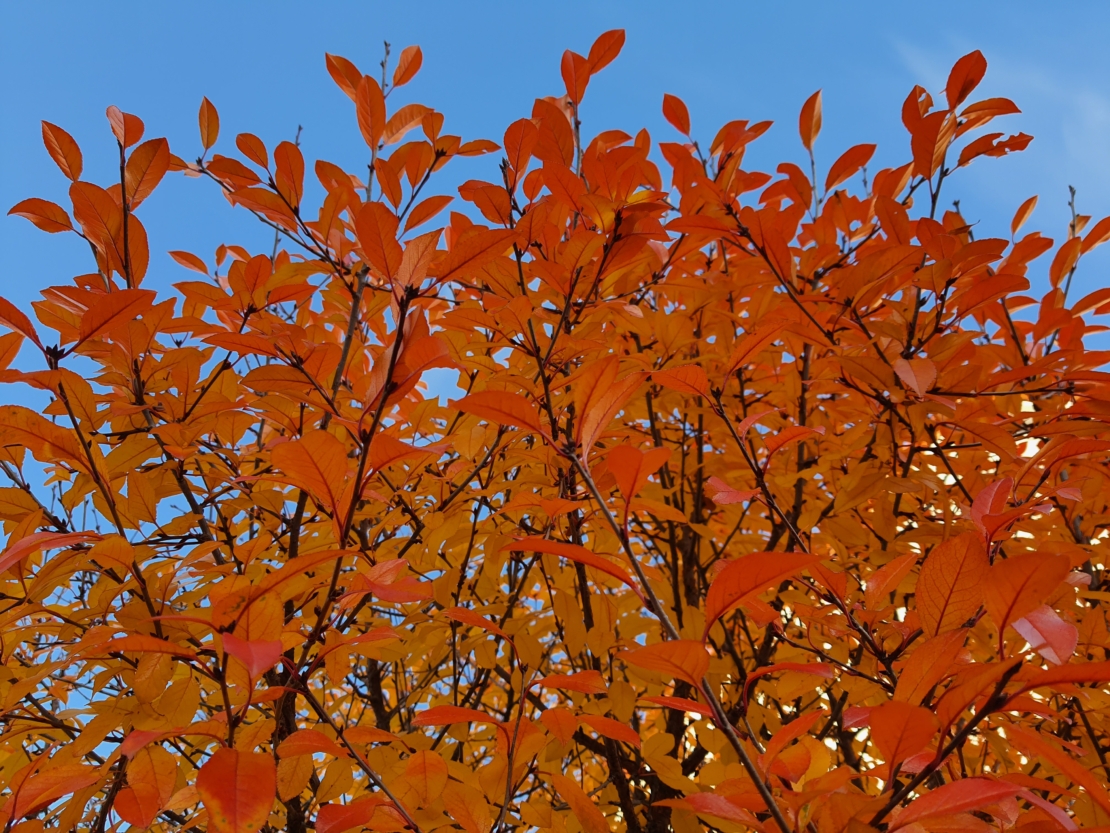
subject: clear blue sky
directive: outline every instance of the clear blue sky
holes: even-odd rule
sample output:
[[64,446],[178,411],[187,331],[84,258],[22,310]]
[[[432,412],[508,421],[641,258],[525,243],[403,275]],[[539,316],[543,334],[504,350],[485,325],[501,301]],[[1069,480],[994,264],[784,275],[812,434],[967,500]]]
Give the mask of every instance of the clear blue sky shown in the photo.
[[[3,3],[0,13],[0,205],[4,210],[29,195],[65,202],[66,182],[42,148],[39,121],[44,118],[68,129],[84,147],[87,177],[107,185],[117,154],[103,112],[112,103],[145,119],[148,137],[166,135],[175,153],[193,159],[199,151],[195,114],[203,94],[218,106],[222,122],[220,149],[231,154],[233,134],[249,129],[273,146],[303,125],[304,152],[360,171],[366,155],[349,102],[325,73],[324,52],[347,56],[368,71],[380,58],[383,39],[399,48],[418,42],[426,55],[423,71],[400,95],[445,112],[447,132],[499,140],[507,123],[529,113],[534,97],[563,92],[558,66],[564,48],[585,52],[598,32],[624,26],[629,36],[622,56],[591,83],[584,109],[585,131],[647,126],[655,140],[677,140],[659,112],[663,92],[678,94],[689,104],[695,131],[705,142],[729,118],[773,119],[777,124],[748,157],[752,168],[801,157],[796,114],[807,95],[823,87],[825,126],[817,151],[824,166],[855,142],[878,141],[880,165],[901,163],[909,158],[908,138],[899,120],[901,102],[916,82],[938,93],[955,58],[978,47],[991,64],[979,94],[1009,96],[1025,111],[996,129],[1034,134],[1032,147],[1013,158],[979,161],[956,179],[952,192],[982,236],[1007,234],[1011,213],[1026,196],[1042,196],[1031,224],[1060,239],[1067,219],[1067,185],[1077,186],[1081,213],[1110,215],[1110,111],[1110,3],[958,2],[630,2],[369,2],[105,2]],[[272,238],[228,208],[211,184],[172,175],[141,210],[152,241],[150,284],[160,288],[190,276],[163,253],[171,249],[190,249],[210,262],[215,244],[227,241],[266,251]],[[44,287],[91,270],[88,253],[73,236],[48,236],[20,218],[0,216],[1,293],[24,307]],[[496,178],[496,158],[486,157],[450,165],[448,179]],[[1083,293],[1105,283],[1110,244],[1080,270],[1078,290]]]

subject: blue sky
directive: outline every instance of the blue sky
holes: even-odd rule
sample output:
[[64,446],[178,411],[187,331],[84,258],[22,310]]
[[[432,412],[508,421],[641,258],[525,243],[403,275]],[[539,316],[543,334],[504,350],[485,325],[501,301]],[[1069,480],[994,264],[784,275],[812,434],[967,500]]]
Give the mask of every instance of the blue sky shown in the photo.
[[[0,7],[0,207],[34,195],[65,203],[66,182],[42,148],[39,121],[45,118],[69,130],[84,148],[86,177],[107,185],[117,162],[104,111],[112,103],[145,119],[148,137],[166,135],[174,152],[191,159],[199,153],[196,112],[203,94],[219,108],[223,128],[217,151],[232,153],[233,134],[249,129],[272,146],[303,128],[303,151],[360,171],[366,155],[349,102],[325,73],[324,52],[339,53],[368,70],[380,60],[383,39],[400,48],[418,42],[426,56],[421,74],[397,95],[435,107],[446,115],[445,132],[499,140],[506,124],[529,113],[535,96],[563,93],[558,61],[565,47],[585,53],[598,32],[617,27],[628,29],[623,55],[591,82],[583,110],[586,134],[615,126],[630,131],[646,125],[656,141],[678,139],[660,116],[661,95],[670,91],[687,101],[697,135],[706,143],[729,118],[772,119],[777,123],[749,154],[748,167],[772,170],[782,159],[802,160],[796,125],[799,106],[818,86],[824,90],[824,130],[817,146],[818,164],[826,166],[852,143],[878,141],[878,165],[899,164],[909,158],[908,137],[900,123],[900,105],[915,82],[939,93],[953,60],[978,47],[991,65],[977,95],[1010,97],[1025,111],[995,128],[1035,135],[1031,148],[1014,157],[976,162],[950,185],[968,220],[979,222],[979,236],[1006,235],[1013,211],[1028,195],[1041,194],[1031,225],[1059,239],[1067,221],[1067,185],[1078,187],[1080,211],[1098,218],[1110,213],[1110,57],[1103,40],[1110,27],[1110,3],[985,3],[675,2],[367,2],[146,2],[5,3]],[[190,276],[164,254],[169,249],[188,249],[209,260],[220,241],[268,252],[273,237],[229,208],[211,184],[171,175],[141,210],[151,239],[152,261],[148,284],[160,288]],[[74,236],[48,236],[20,218],[0,216],[0,248],[5,254],[0,293],[24,307],[45,287],[91,270],[88,252]],[[496,156],[451,163],[440,190],[468,177],[496,179]],[[1104,283],[1109,254],[1098,250],[1077,276],[1080,294]]]

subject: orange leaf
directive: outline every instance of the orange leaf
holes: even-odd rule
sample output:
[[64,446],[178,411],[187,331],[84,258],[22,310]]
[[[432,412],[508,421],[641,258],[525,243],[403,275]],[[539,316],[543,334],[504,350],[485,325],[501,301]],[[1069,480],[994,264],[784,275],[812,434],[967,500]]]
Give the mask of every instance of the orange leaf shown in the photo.
[[681,133],[686,136],[690,135],[691,127],[688,109],[682,100],[672,94],[664,94],[662,108],[663,114],[667,121]]
[[988,574],[988,562],[985,548],[980,538],[972,533],[964,533],[936,546],[923,564],[916,591],[917,610],[926,634],[932,636],[961,627],[979,608],[982,600],[983,586]]
[[459,400],[452,400],[448,403],[450,407],[495,423],[528,429],[539,433],[543,433],[539,412],[533,403],[522,396],[505,391],[481,391],[469,395]]
[[987,61],[979,50],[975,50],[959,59],[952,68],[946,84],[945,92],[950,110],[958,107],[971,93],[978,85],[984,76],[987,68]]
[[686,365],[652,372],[650,379],[666,388],[684,393],[690,393],[708,398],[710,397],[709,383],[704,370],[699,365]]
[[1013,724],[1007,724],[1006,728],[1007,736],[1012,738],[1012,743],[1032,756],[1044,759],[1067,778],[1087,792],[1091,799],[1105,811],[1110,813],[1110,796],[1106,792],[1105,782],[1077,762],[1065,751],[1061,750],[1046,740],[1038,733]]
[[89,339],[100,336],[119,327],[121,323],[134,319],[151,309],[157,293],[152,290],[130,289],[122,289],[103,296],[88,309],[81,319],[78,342],[80,344]]
[[602,33],[591,46],[588,56],[589,72],[594,75],[614,60],[619,54],[625,42],[625,29],[614,29]]
[[1036,553],[1020,553],[995,563],[990,567],[986,582],[982,589],[986,608],[999,631],[1000,641],[1006,627],[1039,607],[1043,601],[1053,594],[1070,570],[1070,559],[1064,555],[1051,555]]
[[462,278],[478,269],[504,252],[516,236],[516,232],[510,229],[492,229],[477,232],[460,239],[453,247],[440,267],[436,276],[441,284]]
[[442,757],[436,751],[424,750],[412,755],[407,762],[404,771],[404,781],[416,795],[420,806],[425,806],[437,800],[443,792],[448,780],[448,768]]
[[927,640],[916,647],[899,675],[894,700],[919,705],[936,685],[957,670],[957,658],[963,649],[967,636],[967,630],[958,628]]
[[671,450],[667,448],[651,448],[646,453],[627,445],[622,445],[611,449],[605,457],[609,469],[615,476],[619,490],[627,502],[637,495],[652,474],[656,472],[671,456]]
[[214,833],[254,833],[262,828],[270,814],[276,794],[276,767],[272,755],[219,747],[201,768],[197,776],[196,787],[203,805],[208,812],[208,830]]
[[343,496],[347,474],[347,452],[342,443],[327,431],[317,430],[310,432],[300,439],[280,444],[271,451],[272,464],[287,476],[293,485],[309,493],[323,506],[334,512],[338,510]]
[[575,781],[563,775],[552,773],[551,782],[560,795],[569,806],[585,833],[610,833],[610,828],[604,816],[592,800]]
[[[61,533],[57,532],[39,531],[31,534],[15,542],[9,541],[7,547],[0,556],[0,573],[4,572],[25,558],[39,551],[47,549],[62,549],[81,543],[99,540],[100,536],[94,533],[74,532]],[[0,424],[0,432],[4,428]]]
[[426,199],[416,204],[407,217],[404,228],[406,232],[421,225],[434,217],[455,199],[447,195],[438,195]]
[[937,720],[931,711],[923,707],[896,700],[884,702],[872,711],[870,721],[871,735],[883,756],[888,768],[887,780],[894,778],[897,765],[926,748],[938,729]]
[[1015,795],[1022,789],[1016,785],[979,776],[975,776],[946,784],[925,794],[895,815],[890,826],[892,830],[931,818],[953,815],[988,806]]
[[75,182],[80,179],[83,165],[82,155],[78,145],[71,135],[63,129],[43,120],[42,125],[42,133],[44,144],[50,156],[58,166],[66,177]]
[[142,120],[133,115],[120,111],[118,107],[112,105],[107,108],[106,114],[113,133],[118,142],[126,148],[130,147],[140,140],[145,128]]
[[443,614],[453,620],[474,627],[478,627],[504,639],[509,639],[508,635],[492,621],[469,609],[456,606],[444,609]]
[[819,134],[822,124],[822,100],[821,91],[819,90],[807,99],[800,112],[799,121],[799,129],[802,142],[807,151],[812,152],[813,144]]
[[145,142],[134,150],[127,162],[125,170],[126,197],[129,207],[135,208],[152,193],[169,168],[170,158],[169,145],[163,137]]
[[901,381],[919,397],[924,397],[936,382],[937,372],[935,364],[927,358],[917,358],[909,360],[900,357],[893,362],[893,369]]
[[281,641],[253,640],[240,639],[230,632],[221,634],[224,651],[244,665],[251,680],[259,680],[265,672],[271,669],[281,660],[283,649]]
[[384,97],[379,83],[369,76],[363,76],[358,85],[355,99],[357,120],[364,140],[369,147],[376,148],[384,132],[386,121],[386,107]]
[[543,677],[535,681],[535,685],[590,694],[603,694],[607,692],[608,688],[600,672],[593,670],[588,670],[569,675],[552,675]]
[[554,554],[596,569],[616,578],[631,588],[639,595],[640,591],[636,583],[625,570],[606,559],[578,545],[547,540],[536,535],[516,541],[503,548],[512,551],[535,552]]
[[320,753],[331,755],[340,758],[347,757],[347,752],[335,741],[317,729],[302,729],[294,732],[284,739],[277,747],[276,754],[281,758],[290,758],[305,755],[312,755]]
[[413,725],[421,727],[432,726],[444,726],[462,723],[498,723],[495,719],[478,710],[450,705],[440,705],[419,711],[413,719]]
[[772,584],[801,573],[807,567],[820,561],[820,557],[799,553],[764,552],[745,555],[728,563],[712,581],[706,599],[706,621],[703,640],[719,618],[737,605],[743,603],[746,597],[758,594]]
[[629,651],[622,652],[620,656],[627,662],[637,667],[662,673],[666,677],[682,680],[698,687],[708,670],[710,657],[702,643],[691,640],[674,640],[654,644]]
[[219,118],[216,108],[205,96],[200,106],[198,118],[201,141],[205,152],[216,144],[219,132]]
[[870,161],[876,149],[876,144],[859,144],[849,149],[836,160],[830,168],[826,178],[825,189],[827,193],[848,179]]
[[621,722],[602,716],[585,714],[580,716],[579,720],[589,726],[600,735],[629,744],[638,748],[641,744],[638,732]]
[[580,103],[583,97],[590,78],[589,65],[586,58],[570,50],[565,50],[561,62],[561,72],[567,92],[568,99],[576,104]]
[[29,198],[18,203],[9,210],[7,214],[24,217],[33,223],[37,227],[49,233],[54,233],[74,230],[68,215],[63,208],[52,202],[37,198]]
[[422,51],[418,45],[412,45],[403,49],[398,58],[398,62],[393,75],[392,83],[394,87],[402,86],[410,81],[418,72],[422,64]]

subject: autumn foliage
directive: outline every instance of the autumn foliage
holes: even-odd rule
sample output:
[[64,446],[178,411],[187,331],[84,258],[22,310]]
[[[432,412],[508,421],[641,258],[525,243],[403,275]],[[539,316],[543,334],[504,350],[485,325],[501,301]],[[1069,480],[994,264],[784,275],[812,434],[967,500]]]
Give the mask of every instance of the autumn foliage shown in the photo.
[[[874,144],[835,153],[821,146],[821,94],[801,107],[800,140],[773,174],[744,169],[745,150],[770,124],[736,120],[708,133],[677,96],[665,95],[666,142],[610,129],[588,138],[578,105],[625,39],[617,30],[561,61],[566,94],[541,99],[496,142],[453,136],[437,111],[397,100],[422,61],[411,46],[375,78],[338,56],[326,60],[368,149],[350,168],[315,162],[322,202],[305,203],[306,163],[296,142],[220,136],[218,110],[205,99],[187,163],[131,115],[109,108],[120,176],[103,187],[83,179],[80,148],[63,128],[43,123],[45,148],[70,180],[71,208],[29,198],[11,209],[45,231],[77,234],[90,244],[90,273],[44,290],[31,315],[0,299],[2,381],[32,387],[46,407],[0,406],[0,516],[8,540],[0,556],[0,821],[5,831],[144,829],[167,831],[667,831],[1050,833],[1110,824],[1110,649],[1104,569],[1110,493],[1110,378],[1083,339],[1097,329],[1082,316],[1110,311],[1110,288],[1078,299],[1068,293],[1084,254],[1110,237],[1110,221],[1074,215],[1061,243],[1022,228],[1035,200],[1021,206],[1005,233],[970,225],[953,205],[963,166],[1023,149],[1031,137],[987,131],[1018,108],[1007,99],[974,99],[987,64],[978,51],[959,59],[938,97],[915,87],[901,110],[909,138],[900,167],[870,171]],[[168,296],[144,287],[151,263],[140,207],[169,172],[191,176],[276,232],[273,252],[222,244],[213,256],[171,251],[181,270]],[[436,173],[456,156],[490,154],[487,179],[436,194]],[[448,399],[426,385],[429,370],[455,372],[462,392]]]

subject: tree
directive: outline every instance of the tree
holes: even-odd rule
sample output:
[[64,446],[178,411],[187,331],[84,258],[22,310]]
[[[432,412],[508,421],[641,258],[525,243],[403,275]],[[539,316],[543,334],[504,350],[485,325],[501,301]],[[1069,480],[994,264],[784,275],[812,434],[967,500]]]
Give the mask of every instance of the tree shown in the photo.
[[[947,201],[961,167],[1025,148],[1031,137],[983,131],[1018,107],[1003,98],[968,102],[987,65],[978,51],[956,62],[941,99],[916,86],[902,107],[912,158],[867,176],[874,145],[853,146],[819,174],[820,92],[802,106],[799,128],[810,171],[783,162],[774,175],[742,169],[745,150],[770,124],[733,121],[699,144],[684,102],[667,94],[662,111],[681,139],[659,143],[661,174],[647,131],[583,136],[578,109],[590,80],[620,53],[621,30],[562,60],[565,96],[541,99],[495,143],[445,134],[442,114],[393,97],[421,66],[419,48],[404,49],[388,84],[331,55],[326,68],[353,105],[370,161],[364,174],[316,161],[323,205],[303,204],[305,163],[297,144],[237,135],[238,157],[216,154],[219,115],[207,98],[200,108],[201,157],[186,164],[130,114],[107,110],[120,158],[119,181],[103,188],[81,178],[81,151],[64,129],[43,123],[45,147],[71,182],[72,211],[36,198],[11,209],[44,230],[84,237],[96,271],[44,292],[31,317],[1,299],[3,381],[29,385],[50,399],[42,413],[14,404],[0,407],[3,524],[0,776],[4,829],[313,830],[613,831],[1054,831],[1109,824],[1110,670],[1103,555],[1110,481],[1110,385],[1083,314],[1110,312],[1110,289],[1068,297],[1081,256],[1110,237],[1110,221],[1076,215],[1050,261],[1048,294],[1030,299],[1029,265],[1055,246],[1038,232],[1018,234],[1036,199],[1019,207],[1007,238],[982,237]],[[199,178],[276,232],[273,255],[221,244],[212,260],[171,251],[179,265],[201,274],[164,298],[143,286],[150,254],[137,210],[169,170]],[[457,189],[468,211],[442,216],[452,197],[433,193],[432,176],[455,156],[501,152],[497,173]],[[456,369],[463,394],[445,403],[421,379],[430,368]],[[9,368],[22,344],[39,360],[37,370]]]

